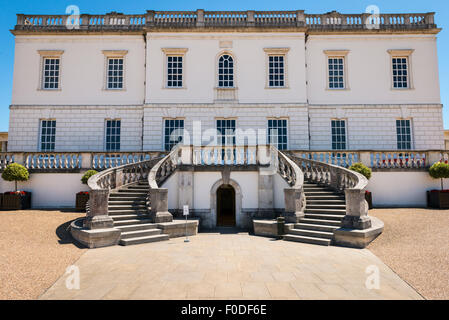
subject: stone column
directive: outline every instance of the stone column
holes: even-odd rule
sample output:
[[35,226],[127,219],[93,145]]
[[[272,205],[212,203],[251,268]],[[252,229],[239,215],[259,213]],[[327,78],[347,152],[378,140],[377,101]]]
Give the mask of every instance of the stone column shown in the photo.
[[173,218],[172,214],[168,210],[168,189],[164,188],[160,188],[156,189],[150,189],[150,195],[151,209],[150,216],[154,223],[172,222]]
[[87,170],[91,169],[92,167],[92,153],[81,153],[81,168]]
[[291,188],[284,188],[285,206],[285,210],[284,215],[286,223],[298,223],[305,216],[304,212],[303,203],[304,196],[303,189]]
[[359,162],[360,162],[366,166],[370,168],[371,168],[371,152],[367,151],[362,151],[360,152],[359,153]]
[[274,218],[274,175],[267,175],[260,172],[261,168],[259,168],[258,183],[258,205],[259,213],[260,217],[267,218]]
[[298,10],[296,13],[296,26],[299,27],[305,26],[306,22],[305,19],[304,10]]
[[368,204],[365,199],[365,190],[355,189],[345,189],[346,207],[346,214],[342,222],[342,226],[343,228],[363,230],[371,227],[371,220],[368,216]]
[[204,11],[203,9],[199,9],[196,11],[197,17],[196,27],[204,27],[205,24],[204,19]]
[[248,10],[247,13],[247,26],[251,27],[255,26],[255,11],[253,10]]
[[108,208],[109,190],[91,190],[89,194],[89,208],[84,224],[88,229],[98,229],[113,228],[113,222],[112,218],[108,214]]
[[193,208],[194,188],[194,179],[193,166],[186,171],[178,171],[178,209],[182,209],[184,205],[188,205],[190,209]]

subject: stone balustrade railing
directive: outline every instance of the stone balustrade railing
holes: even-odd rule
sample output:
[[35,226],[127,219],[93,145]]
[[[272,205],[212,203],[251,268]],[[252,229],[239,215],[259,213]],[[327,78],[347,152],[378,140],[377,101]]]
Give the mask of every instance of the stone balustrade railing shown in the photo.
[[313,30],[345,30],[349,29],[368,30],[375,28],[382,29],[435,29],[434,13],[392,14],[381,14],[375,15],[365,14],[342,14],[335,11],[324,14],[305,14],[303,10],[289,11],[208,11],[201,10],[191,11],[154,11],[150,10],[143,14],[130,15],[114,12],[103,15],[96,15],[82,14],[78,16],[58,15],[32,15],[18,14],[15,30],[93,30],[131,30],[144,30],[152,28],[180,28],[255,27],[261,28],[266,27],[294,27],[307,28]]
[[151,152],[107,152],[103,153],[89,152],[36,152],[8,152],[4,153],[0,152],[0,170],[3,170],[9,163],[18,163],[23,165],[30,170],[54,171],[73,170],[83,170],[93,169],[100,171],[128,164],[137,163],[159,157],[166,154],[166,152],[149,151]]
[[149,160],[124,165],[108,169],[93,176],[88,180],[88,185],[90,189],[89,196],[89,202],[87,208],[87,214],[84,222],[84,226],[90,229],[112,228],[113,222],[108,213],[108,201],[111,190],[133,183],[147,179],[150,172],[154,165],[158,163],[161,159],[156,157]]
[[[0,152],[0,170],[4,169],[9,163],[19,163],[31,170],[53,171],[94,169],[100,171],[124,165],[153,159],[167,154],[167,152],[151,151],[147,152],[80,152],[76,153],[70,152],[54,152],[50,153],[40,152]],[[372,169],[383,170],[395,169],[412,170],[422,170],[427,168],[437,161],[449,162],[449,151],[439,150],[411,150],[375,151],[371,150],[363,151],[331,151],[289,150],[292,154],[299,157],[322,162],[347,168],[356,162],[361,162]],[[205,146],[201,147],[192,147],[189,155],[193,164],[198,165],[244,165],[257,164],[261,154],[260,150],[261,146]]]
[[299,157],[291,153],[287,153],[292,160],[298,165],[307,180],[316,183],[320,185],[329,187],[337,192],[345,194],[346,208],[346,214],[342,222],[343,228],[360,229],[366,229],[371,227],[371,221],[368,215],[368,204],[365,199],[365,189],[368,184],[368,180],[362,175],[358,173],[339,166]]

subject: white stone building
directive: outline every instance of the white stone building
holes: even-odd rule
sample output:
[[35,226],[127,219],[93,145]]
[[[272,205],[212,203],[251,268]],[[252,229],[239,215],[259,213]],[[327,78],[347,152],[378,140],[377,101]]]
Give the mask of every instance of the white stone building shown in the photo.
[[[440,30],[434,22],[434,14],[341,14],[336,11],[324,14],[307,14],[302,11],[267,12],[263,11],[217,12],[198,10],[190,12],[148,12],[138,15],[125,15],[113,12],[105,15],[57,16],[19,15],[17,24],[12,32],[15,37],[15,59],[8,148],[9,154],[2,155],[3,163],[21,162],[36,170],[53,169],[44,187],[38,171],[29,186],[39,197],[33,197],[35,207],[54,205],[48,194],[59,189],[58,178],[63,180],[70,193],[60,193],[59,204],[70,206],[72,192],[83,187],[77,181],[81,171],[90,168],[102,169],[143,159],[154,154],[170,151],[179,140],[192,148],[181,155],[183,165],[204,164],[205,159],[195,162],[195,150],[222,143],[228,146],[274,144],[279,150],[346,167],[352,162],[361,161],[376,171],[368,187],[375,195],[375,205],[392,206],[425,205],[425,191],[435,184],[424,171],[429,164],[448,156],[438,151],[444,149],[443,124],[438,71],[437,36]],[[252,168],[248,159],[246,171],[231,169],[230,175],[210,168],[196,169],[190,177],[181,170],[163,182],[168,191],[168,206],[174,213],[188,203],[206,225],[212,227],[217,224],[217,191],[223,183],[234,186],[237,226],[247,226],[254,212],[284,210],[284,188],[289,187],[281,173],[268,181],[261,178],[260,169]],[[258,166],[261,152],[259,147],[256,151]],[[392,192],[402,187],[403,195]],[[410,183],[422,186],[411,190]],[[233,158],[240,151],[233,149]]]

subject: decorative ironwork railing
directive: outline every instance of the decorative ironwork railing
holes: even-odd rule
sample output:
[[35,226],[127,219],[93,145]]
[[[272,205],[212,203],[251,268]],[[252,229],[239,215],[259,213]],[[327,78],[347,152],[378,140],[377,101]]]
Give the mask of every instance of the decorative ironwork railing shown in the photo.
[[148,28],[192,28],[215,27],[299,27],[322,30],[369,29],[435,29],[434,13],[388,14],[371,15],[366,13],[360,14],[342,14],[335,11],[323,14],[305,14],[303,10],[291,11],[210,11],[199,10],[193,11],[149,11],[143,14],[125,14],[114,12],[102,15],[96,15],[82,14],[78,16],[58,15],[38,15],[18,14],[15,30],[59,30],[63,29],[72,30],[144,30]]

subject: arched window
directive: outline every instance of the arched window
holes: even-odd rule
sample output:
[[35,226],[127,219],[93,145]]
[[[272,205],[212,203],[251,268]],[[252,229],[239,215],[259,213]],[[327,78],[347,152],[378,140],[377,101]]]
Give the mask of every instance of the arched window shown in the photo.
[[223,88],[230,88],[234,87],[234,64],[232,56],[228,54],[224,54],[219,57],[218,71],[218,87]]

